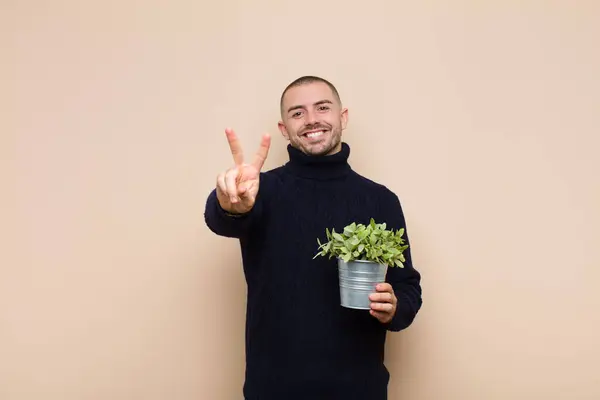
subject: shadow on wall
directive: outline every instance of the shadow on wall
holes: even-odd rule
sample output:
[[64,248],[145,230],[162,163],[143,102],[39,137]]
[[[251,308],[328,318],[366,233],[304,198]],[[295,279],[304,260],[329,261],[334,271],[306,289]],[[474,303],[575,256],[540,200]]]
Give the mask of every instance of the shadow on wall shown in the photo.
[[414,266],[421,274],[421,284],[423,295],[423,304],[413,323],[405,331],[388,333],[386,344],[385,364],[390,372],[389,399],[409,399],[423,394],[418,394],[414,382],[416,382],[421,371],[421,366],[426,364],[427,360],[427,348],[426,348],[432,327],[427,325],[427,315],[431,304],[429,294],[437,284],[430,278],[431,267],[435,262],[431,256],[440,250],[434,248],[434,243],[431,232],[427,232],[426,227],[410,218],[410,207],[404,206],[410,238],[412,249],[412,257]]
[[204,358],[202,365],[210,365],[211,377],[203,384],[214,387],[212,393],[226,393],[237,387],[236,392],[240,392],[242,388],[245,366],[245,336],[246,286],[242,264],[239,243],[237,239],[220,237],[210,231],[203,222],[204,228],[211,236],[203,235],[204,240],[200,245],[196,288],[200,291],[198,313],[202,314],[203,327],[201,328],[204,336],[201,338]]

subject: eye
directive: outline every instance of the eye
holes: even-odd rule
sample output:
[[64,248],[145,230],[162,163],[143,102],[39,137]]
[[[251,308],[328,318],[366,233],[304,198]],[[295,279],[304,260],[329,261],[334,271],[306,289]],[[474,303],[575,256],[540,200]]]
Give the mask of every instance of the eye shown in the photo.
[[318,110],[321,111],[326,111],[330,109],[330,107],[325,105],[320,105],[322,106],[319,106]]
[[300,116],[302,114],[300,113],[302,112],[298,111],[292,114],[292,118],[296,118]]

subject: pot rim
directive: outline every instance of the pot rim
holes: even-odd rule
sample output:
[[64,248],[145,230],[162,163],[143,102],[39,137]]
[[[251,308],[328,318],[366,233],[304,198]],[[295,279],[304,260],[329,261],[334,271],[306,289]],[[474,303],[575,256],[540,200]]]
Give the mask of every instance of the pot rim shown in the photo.
[[[348,262],[365,263],[369,263],[381,265],[385,265],[386,264],[382,264],[376,261],[366,260],[349,260]],[[347,263],[346,261],[344,261],[341,257],[337,257],[336,256],[337,260]]]

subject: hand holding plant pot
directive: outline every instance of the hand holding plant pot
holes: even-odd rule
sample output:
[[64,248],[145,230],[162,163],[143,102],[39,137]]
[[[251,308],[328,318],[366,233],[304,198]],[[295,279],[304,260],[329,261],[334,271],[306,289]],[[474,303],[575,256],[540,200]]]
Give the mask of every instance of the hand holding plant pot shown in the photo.
[[[384,283],[388,267],[399,267],[403,269],[405,260],[403,253],[408,247],[403,239],[404,229],[394,231],[386,228],[386,223],[377,224],[372,218],[368,225],[353,223],[345,227],[342,233],[326,230],[327,242],[321,243],[318,238],[319,251],[314,258],[321,256],[335,257],[338,261],[339,281],[341,305],[348,308],[371,310],[371,300],[368,296],[375,292],[390,292],[394,299],[390,284]],[[386,318],[378,315],[378,310],[371,313],[384,323]],[[375,298],[384,298],[386,294],[375,294]]]

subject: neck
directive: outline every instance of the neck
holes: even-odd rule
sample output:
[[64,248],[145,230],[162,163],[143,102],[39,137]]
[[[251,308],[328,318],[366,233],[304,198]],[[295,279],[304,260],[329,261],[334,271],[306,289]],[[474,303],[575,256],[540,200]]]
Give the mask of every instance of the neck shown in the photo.
[[324,180],[337,179],[343,177],[348,174],[351,170],[348,160],[350,152],[350,148],[348,144],[342,143],[340,150],[330,155],[319,155],[315,156],[306,154],[288,144],[288,152],[290,159],[285,168],[292,174],[305,178],[319,180]]

